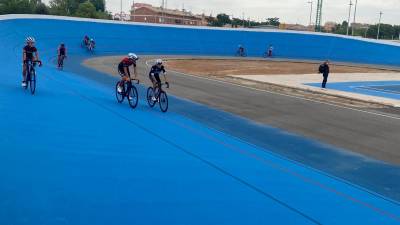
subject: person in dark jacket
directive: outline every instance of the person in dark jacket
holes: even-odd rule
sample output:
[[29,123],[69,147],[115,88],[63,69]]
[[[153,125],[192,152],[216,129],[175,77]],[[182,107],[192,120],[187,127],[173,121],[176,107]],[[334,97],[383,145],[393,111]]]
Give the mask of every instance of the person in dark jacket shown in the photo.
[[329,61],[327,60],[322,64],[320,65],[319,69],[319,73],[322,73],[323,77],[322,86],[322,88],[326,88],[326,85],[327,83],[330,70],[329,65]]

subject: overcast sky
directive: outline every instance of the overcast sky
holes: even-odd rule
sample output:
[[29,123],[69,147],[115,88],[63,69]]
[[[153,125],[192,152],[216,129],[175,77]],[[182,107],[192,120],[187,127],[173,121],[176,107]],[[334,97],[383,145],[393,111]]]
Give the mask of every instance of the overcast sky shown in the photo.
[[[268,17],[279,17],[282,22],[308,24],[310,9],[310,4],[306,3],[310,0],[168,0],[168,7],[182,9],[183,3],[186,10],[190,10],[196,13],[200,13],[205,12],[207,15],[211,13],[215,15],[222,12],[241,18],[243,11],[246,18],[250,17],[254,20],[263,20]],[[400,0],[358,0],[357,15],[357,22],[373,23],[377,23],[380,10],[384,13],[382,19],[382,23],[396,24],[400,24]],[[324,0],[323,9],[323,22],[330,21],[340,22],[348,18],[349,0]],[[109,11],[114,12],[119,11],[120,5],[120,0],[106,0],[106,6]],[[159,6],[162,0],[135,0],[135,2],[148,3]],[[128,11],[133,0],[123,0],[123,10]],[[314,0],[313,21],[315,20],[315,8],[317,0]]]

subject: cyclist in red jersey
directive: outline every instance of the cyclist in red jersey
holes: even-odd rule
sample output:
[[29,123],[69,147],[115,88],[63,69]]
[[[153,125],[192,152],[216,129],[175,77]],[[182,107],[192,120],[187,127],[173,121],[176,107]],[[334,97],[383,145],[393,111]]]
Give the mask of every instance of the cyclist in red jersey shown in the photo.
[[136,61],[139,59],[137,55],[133,53],[129,53],[128,56],[123,59],[122,60],[118,65],[118,71],[121,77],[121,81],[119,86],[118,87],[118,91],[120,94],[123,90],[123,85],[125,81],[129,81],[131,78],[130,79],[130,74],[129,67],[132,66],[133,66],[134,70],[134,77],[136,80],[137,76]]

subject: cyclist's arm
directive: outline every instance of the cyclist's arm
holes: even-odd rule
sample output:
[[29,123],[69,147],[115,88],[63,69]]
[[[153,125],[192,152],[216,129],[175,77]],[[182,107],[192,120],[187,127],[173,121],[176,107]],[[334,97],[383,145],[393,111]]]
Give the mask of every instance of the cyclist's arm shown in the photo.
[[130,78],[130,74],[128,68],[129,67],[124,66],[124,70],[125,76],[129,76]]
[[137,78],[137,70],[136,66],[133,66],[135,79]]
[[40,61],[39,55],[38,51],[35,52],[36,60],[36,61]]
[[23,59],[22,57],[24,63],[26,60],[26,52],[27,51],[23,50]]

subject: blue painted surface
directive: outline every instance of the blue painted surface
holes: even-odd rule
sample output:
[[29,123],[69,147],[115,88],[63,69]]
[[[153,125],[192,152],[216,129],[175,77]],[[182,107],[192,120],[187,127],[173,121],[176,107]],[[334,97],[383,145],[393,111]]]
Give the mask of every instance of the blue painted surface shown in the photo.
[[[394,99],[400,99],[400,80],[398,81],[380,81],[358,82],[339,82],[329,83],[328,81],[327,88],[332,89],[356,93],[382,97]],[[320,87],[321,83],[310,83],[306,85],[308,85],[316,87]]]
[[[78,43],[83,28],[76,23],[45,20],[41,21],[0,21],[0,40],[2,73],[0,83],[0,224],[216,224],[399,224],[400,207],[397,203],[273,154],[221,132],[216,131],[173,111],[166,114],[148,108],[142,100],[137,110],[133,111],[125,104],[121,105],[115,102],[113,89],[70,72],[58,72],[50,62],[58,39],[69,39],[68,46]],[[23,38],[28,33],[37,37],[38,45],[46,65],[38,70],[38,92],[33,96],[20,88],[20,71],[15,67],[20,65],[20,53]],[[88,29],[115,37],[121,35],[114,32],[124,30],[122,25],[107,25],[105,29],[101,24],[85,25]],[[112,37],[108,43],[102,36],[103,44],[109,44],[108,49],[118,53],[122,48],[110,49],[114,45]],[[60,23],[64,23],[60,32],[55,33],[51,28],[60,27]],[[73,54],[86,54],[77,48],[72,50]]]
[[[249,56],[261,56],[269,44],[274,44],[274,56],[282,58],[307,59],[322,60],[329,59],[335,61],[369,64],[378,64],[394,66],[400,66],[400,44],[381,44],[354,39],[349,39],[343,36],[334,36],[311,34],[277,32],[245,31],[201,29],[165,27],[119,24],[108,24],[72,21],[52,20],[47,19],[33,20],[20,19],[8,21],[2,21],[2,28],[16,31],[21,39],[28,34],[34,34],[39,41],[39,45],[48,50],[48,46],[54,46],[64,40],[72,52],[79,52],[79,48],[70,48],[81,41],[83,35],[88,34],[94,37],[98,45],[97,52],[126,52],[128,48],[136,52],[175,54],[220,55],[234,55],[239,43],[244,45]],[[62,41],[58,39],[64,37]]]

